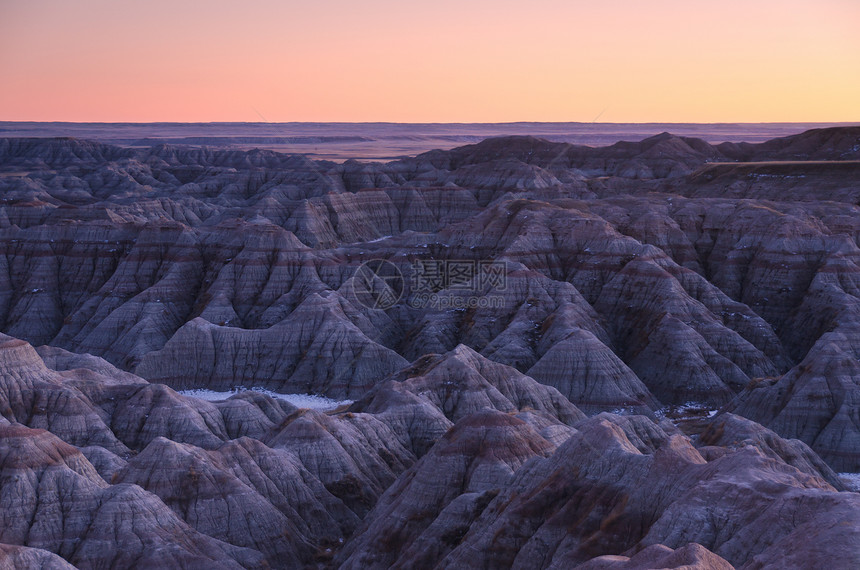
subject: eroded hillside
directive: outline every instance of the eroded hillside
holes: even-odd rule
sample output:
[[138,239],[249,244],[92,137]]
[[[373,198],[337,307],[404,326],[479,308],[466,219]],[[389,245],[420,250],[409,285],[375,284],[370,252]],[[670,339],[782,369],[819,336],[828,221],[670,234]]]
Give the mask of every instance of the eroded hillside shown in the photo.
[[[72,139],[0,139],[0,332],[0,386],[2,557],[11,564],[180,567],[285,566],[399,567],[638,568],[654,559],[701,568],[805,566],[812,559],[838,569],[860,560],[860,494],[847,492],[836,473],[860,470],[860,127],[817,130],[760,144],[711,143],[667,134],[599,149],[514,136],[387,163],[332,163],[272,152],[165,146],[131,149]],[[237,385],[356,401],[335,411],[302,410],[253,391],[214,404],[175,392],[193,388],[229,390]],[[700,411],[698,419],[669,422],[690,409]],[[396,278],[359,269],[380,269],[385,260]]]

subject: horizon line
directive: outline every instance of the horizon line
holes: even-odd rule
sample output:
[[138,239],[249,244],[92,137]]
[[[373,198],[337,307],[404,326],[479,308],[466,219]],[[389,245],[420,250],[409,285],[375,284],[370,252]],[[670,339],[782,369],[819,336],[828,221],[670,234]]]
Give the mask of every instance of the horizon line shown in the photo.
[[818,120],[804,121],[645,121],[624,122],[556,121],[502,121],[494,122],[478,121],[474,122],[454,121],[450,122],[440,121],[422,121],[410,122],[388,121],[79,121],[57,120],[8,120],[0,119],[1,124],[61,124],[84,125],[312,125],[316,124],[367,125],[512,125],[535,124],[608,125],[793,125],[813,124],[860,125],[860,121],[822,121]]

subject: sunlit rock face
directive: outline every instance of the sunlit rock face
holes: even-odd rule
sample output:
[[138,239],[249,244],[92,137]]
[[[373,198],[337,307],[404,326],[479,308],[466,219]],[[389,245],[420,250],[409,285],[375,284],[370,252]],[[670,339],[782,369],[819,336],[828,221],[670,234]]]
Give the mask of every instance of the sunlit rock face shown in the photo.
[[132,149],[73,139],[0,139],[0,567],[37,567],[652,568],[850,568],[860,559],[860,496],[846,488],[844,473],[860,473],[860,169],[860,128],[821,129],[760,144],[718,144],[669,134],[597,148],[508,136],[386,163],[328,162],[274,152],[168,146]]

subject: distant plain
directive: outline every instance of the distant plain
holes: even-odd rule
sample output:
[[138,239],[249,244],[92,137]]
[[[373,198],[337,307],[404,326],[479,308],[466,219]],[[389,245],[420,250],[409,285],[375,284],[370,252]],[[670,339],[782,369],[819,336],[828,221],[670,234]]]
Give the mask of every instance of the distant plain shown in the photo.
[[592,146],[605,146],[621,140],[637,141],[662,132],[700,138],[710,143],[733,142],[758,142],[799,133],[809,129],[845,125],[850,123],[602,123],[527,122],[509,123],[316,123],[75,123],[53,122],[0,122],[0,137],[71,137],[98,141],[123,146],[150,146],[161,144],[204,146],[247,150],[257,148],[307,155],[311,158],[342,162],[349,159],[373,161],[387,161],[436,149],[449,149],[496,136],[529,135],[556,141]]

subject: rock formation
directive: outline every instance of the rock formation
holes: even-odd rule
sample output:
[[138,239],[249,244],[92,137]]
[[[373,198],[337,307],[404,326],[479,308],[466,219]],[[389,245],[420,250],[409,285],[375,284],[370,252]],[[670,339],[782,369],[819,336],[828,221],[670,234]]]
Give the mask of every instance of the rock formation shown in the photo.
[[[860,558],[860,496],[847,490],[840,474],[860,472],[860,185],[860,128],[841,126],[755,144],[707,142],[668,134],[604,147],[586,147],[528,137],[504,137],[384,163],[330,162],[270,151],[164,145],[128,148],[74,139],[0,139],[0,567],[307,567],[722,568],[854,567]],[[328,411],[304,409],[252,389],[212,402],[180,393],[187,389],[231,390],[238,387],[316,394],[353,402]],[[674,409],[696,411],[673,425]],[[359,267],[383,267],[388,273],[359,273]]]

